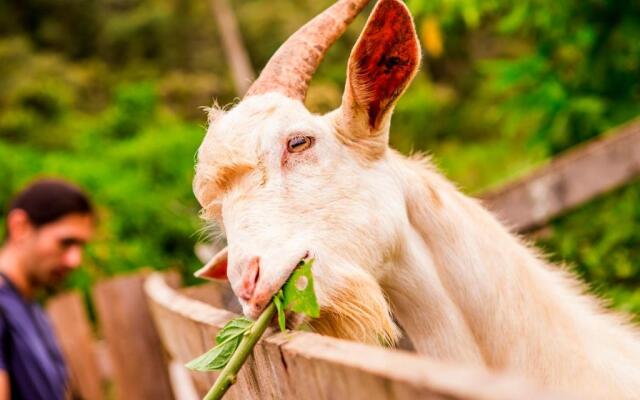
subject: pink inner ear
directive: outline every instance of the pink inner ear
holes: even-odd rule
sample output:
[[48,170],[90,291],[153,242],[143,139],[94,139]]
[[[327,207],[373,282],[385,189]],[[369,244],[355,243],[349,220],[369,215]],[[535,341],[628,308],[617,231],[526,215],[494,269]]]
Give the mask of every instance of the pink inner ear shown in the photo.
[[[360,104],[368,109],[369,124],[371,128],[378,128],[381,118],[393,102],[402,92],[410,80],[419,62],[419,48],[411,17],[406,7],[398,0],[381,0],[376,7],[351,57],[355,62],[353,74],[354,82],[353,89]],[[358,96],[358,91],[363,94]]]
[[195,273],[195,276],[206,279],[224,280],[228,280],[227,274],[228,256],[228,252],[226,247],[222,250],[215,256],[203,267]]

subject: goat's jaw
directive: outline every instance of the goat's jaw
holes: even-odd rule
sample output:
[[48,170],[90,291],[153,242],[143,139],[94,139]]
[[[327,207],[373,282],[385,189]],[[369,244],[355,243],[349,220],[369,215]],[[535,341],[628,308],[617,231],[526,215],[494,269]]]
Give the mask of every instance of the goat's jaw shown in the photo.
[[[334,337],[376,345],[392,345],[396,343],[400,335],[398,327],[394,323],[386,297],[378,282],[370,275],[359,269],[349,269],[353,272],[349,277],[341,276],[339,281],[332,282],[319,275],[314,279],[317,298],[320,305],[320,316],[316,318],[309,318],[301,314],[287,312],[287,325],[291,330],[307,324],[314,332]],[[255,319],[259,316],[288,278],[298,264],[291,264],[278,281],[268,286],[263,284],[256,296],[249,301],[239,300],[245,314],[248,318]],[[324,273],[330,275],[320,260],[314,264],[314,274]],[[297,260],[304,258],[299,256]]]
[[334,287],[326,302],[321,304],[320,318],[308,320],[310,328],[318,333],[343,339],[351,340],[369,344],[390,346],[396,343],[400,336],[400,332],[392,318],[389,304],[381,287],[370,274],[355,275],[345,280],[339,288]]

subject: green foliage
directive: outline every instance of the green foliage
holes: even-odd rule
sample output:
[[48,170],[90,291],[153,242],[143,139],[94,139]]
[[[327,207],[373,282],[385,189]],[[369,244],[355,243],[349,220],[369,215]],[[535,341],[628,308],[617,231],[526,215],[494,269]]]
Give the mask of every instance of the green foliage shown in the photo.
[[87,190],[98,207],[100,216],[100,228],[98,238],[89,246],[85,268],[73,276],[70,285],[87,286],[97,277],[127,271],[145,266],[160,268],[176,267],[187,274],[198,267],[193,252],[199,223],[197,218],[198,208],[191,192],[191,185],[194,155],[203,134],[201,127],[195,124],[186,124],[169,115],[155,111],[155,97],[152,85],[122,86],[114,104],[103,112],[78,124],[72,124],[74,141],[61,150],[43,152],[25,145],[0,142],[0,156],[5,166],[0,169],[0,204],[4,210],[11,194],[35,177],[44,175],[64,177],[77,183]]
[[638,288],[640,283],[640,242],[640,180],[592,202],[554,221],[551,226],[551,232],[537,241],[551,255],[553,260],[561,263],[566,259],[577,273],[587,281],[597,283],[594,288],[595,292],[611,300],[613,306],[640,315],[640,292]]
[[282,289],[276,293],[273,299],[273,304],[274,302],[277,312],[279,329],[283,332],[286,330],[286,316],[284,302],[284,295]]
[[314,261],[315,260],[311,259],[300,264],[294,271],[291,276],[282,288],[283,296],[282,295],[283,304],[282,308],[306,315],[313,318],[318,318],[320,311],[319,306],[316,299],[314,287],[314,283],[311,269]]
[[[633,1],[609,2],[572,0],[561,4],[548,1],[528,0],[515,3],[502,0],[484,1],[463,0],[451,1],[409,0],[409,4],[420,21],[433,16],[441,22],[444,40],[444,54],[439,57],[427,57],[425,63],[434,80],[453,85],[460,92],[468,96],[460,100],[465,108],[475,103],[495,112],[494,116],[506,135],[524,135],[532,142],[546,146],[550,154],[558,153],[640,113],[640,83],[638,72],[640,68],[640,43],[629,38],[640,34],[640,6]],[[491,127],[487,121],[469,129],[477,131]],[[475,76],[467,76],[470,70]]]
[[277,310],[279,326],[282,332],[286,330],[285,319],[285,313],[287,310],[303,314],[313,318],[319,317],[320,313],[320,309],[315,294],[313,275],[311,269],[314,259],[303,261],[302,260],[282,288],[276,294],[273,299],[275,305]]
[[129,85],[121,87],[116,92],[114,98],[114,105],[105,119],[104,124],[104,136],[110,135],[117,139],[123,139],[137,134],[147,121],[153,118],[157,102],[156,94],[154,88],[148,83]]
[[253,326],[253,322],[243,317],[239,317],[231,320],[219,331],[216,337],[216,341],[217,345],[202,355],[191,361],[185,365],[189,369],[206,372],[209,371],[217,371],[223,369],[227,364],[238,347],[242,338]]

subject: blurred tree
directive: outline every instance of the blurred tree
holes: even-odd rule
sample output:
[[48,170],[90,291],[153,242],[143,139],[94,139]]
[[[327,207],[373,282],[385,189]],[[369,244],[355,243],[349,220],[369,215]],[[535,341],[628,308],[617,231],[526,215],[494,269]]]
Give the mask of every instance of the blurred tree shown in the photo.
[[12,34],[19,33],[25,35],[39,48],[60,51],[74,58],[81,58],[89,56],[96,50],[97,36],[102,24],[102,14],[99,0],[32,0],[28,1],[8,0],[0,8],[2,17],[0,26],[4,26],[2,34]]
[[[640,3],[633,1],[570,1],[561,3],[538,0],[527,0],[515,4],[503,0],[483,1],[443,1],[409,0],[409,5],[423,23],[423,37],[434,37],[434,21],[441,21],[444,33],[444,54],[434,57],[427,50],[426,69],[436,81],[444,81],[466,96],[457,98],[462,108],[484,106],[502,128],[502,134],[527,137],[530,143],[542,145],[553,154],[593,137],[607,128],[621,123],[640,113],[640,42],[634,39],[640,32]],[[474,137],[488,135],[477,130],[491,128],[490,120],[486,123],[468,127]],[[477,75],[469,80],[468,71]]]

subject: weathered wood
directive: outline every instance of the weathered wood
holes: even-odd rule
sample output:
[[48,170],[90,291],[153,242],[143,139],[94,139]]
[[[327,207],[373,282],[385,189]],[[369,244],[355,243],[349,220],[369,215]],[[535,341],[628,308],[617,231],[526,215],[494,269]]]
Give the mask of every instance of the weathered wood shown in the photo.
[[578,146],[557,157],[547,165],[520,179],[481,196],[483,203],[516,231],[527,231],[540,226],[569,209],[623,184],[640,175],[640,120],[636,120],[615,129],[611,132],[582,146]]
[[[94,288],[93,295],[100,329],[105,339],[112,363],[116,399],[137,399],[172,400],[173,396],[168,371],[168,363],[162,350],[162,345],[151,316],[143,290],[143,283],[147,272],[118,277],[98,283]],[[171,280],[176,281],[175,274]]]
[[65,358],[69,372],[71,389],[75,398],[91,400],[102,400],[104,396],[102,375],[99,368],[94,345],[94,339],[90,323],[85,308],[84,302],[81,294],[76,292],[69,292],[51,298],[47,303],[46,309]]
[[111,381],[113,378],[113,368],[108,348],[104,340],[97,339],[99,340],[94,340],[93,347],[94,345],[94,353],[96,354],[96,358],[100,374],[105,381]]
[[[201,301],[192,301],[167,285],[162,277],[154,274],[145,282],[145,291],[149,297],[149,304],[163,344],[171,359],[183,365],[192,359],[204,348],[209,348],[213,346],[215,341],[216,328],[235,316],[231,312],[211,307]],[[208,390],[215,375],[188,371],[201,398]],[[182,310],[186,313],[199,316],[196,321],[187,320],[176,310]],[[206,321],[203,325],[202,321]]]
[[228,283],[216,282],[207,282],[207,283],[180,289],[179,292],[185,296],[191,299],[197,300],[214,307],[230,311],[236,313],[241,313],[241,307],[235,295],[230,288]]
[[[487,371],[438,362],[406,352],[369,346],[304,332],[291,332],[282,334],[266,334],[240,372],[237,382],[226,395],[224,399],[303,399],[307,400],[352,399],[372,400],[393,399],[484,399],[568,399],[566,396],[555,396],[526,382],[507,376],[494,374]],[[187,362],[212,347],[215,334],[234,314],[189,298],[169,287],[159,275],[151,275],[145,285],[153,315],[167,350],[176,361]],[[215,374],[191,372],[199,394],[203,395],[215,380]]]
[[211,4],[214,16],[220,33],[225,54],[229,62],[234,85],[238,96],[243,96],[246,92],[253,81],[255,77],[249,58],[248,53],[243,44],[241,36],[235,16],[228,3],[228,0],[211,0]]
[[178,362],[172,361],[169,365],[169,373],[173,390],[174,397],[179,400],[199,400],[200,398],[195,388],[192,380],[188,372],[184,365]]

